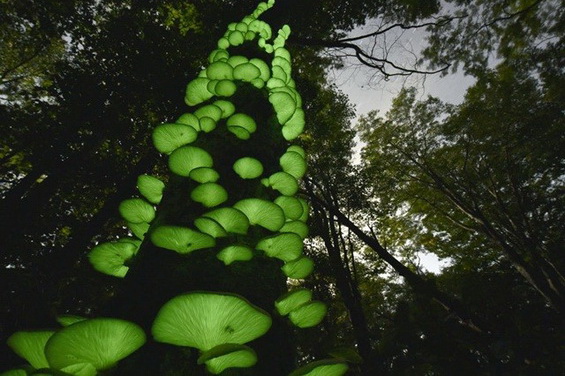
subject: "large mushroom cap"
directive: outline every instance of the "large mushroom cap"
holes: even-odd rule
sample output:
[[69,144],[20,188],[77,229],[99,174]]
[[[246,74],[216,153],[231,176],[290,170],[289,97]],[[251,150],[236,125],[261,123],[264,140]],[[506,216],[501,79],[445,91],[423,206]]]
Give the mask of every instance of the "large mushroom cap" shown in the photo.
[[289,317],[293,324],[300,328],[306,328],[314,326],[320,323],[327,311],[327,307],[324,303],[317,301],[313,301],[304,304],[290,312]]
[[8,338],[7,343],[12,350],[21,357],[25,359],[35,368],[45,368],[50,367],[44,353],[44,347],[48,340],[55,332],[53,331],[21,331],[13,334]]
[[80,363],[90,363],[98,370],[104,370],[113,366],[120,360],[131,354],[145,343],[146,337],[142,329],[137,325],[127,321],[111,318],[96,318],[79,322],[62,329],[53,335],[47,342],[45,346],[45,355],[51,367],[59,369]]
[[261,336],[267,332],[271,325],[271,319],[269,315],[240,296],[225,293],[203,292],[190,292],[176,297],[167,302],[160,310],[153,324],[152,333],[156,341],[182,346],[194,347],[202,351],[209,350],[216,346],[228,343],[243,344]]

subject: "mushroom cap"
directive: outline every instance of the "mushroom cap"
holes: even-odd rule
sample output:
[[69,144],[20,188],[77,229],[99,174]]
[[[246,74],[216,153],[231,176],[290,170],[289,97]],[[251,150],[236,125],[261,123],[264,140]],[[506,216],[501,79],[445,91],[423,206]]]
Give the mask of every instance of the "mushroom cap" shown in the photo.
[[286,218],[292,220],[296,220],[300,218],[303,214],[304,208],[301,202],[298,198],[291,196],[280,196],[275,199],[274,203],[282,208]]
[[290,141],[298,137],[303,131],[305,124],[305,115],[302,109],[297,108],[293,115],[283,127],[282,130],[283,137],[288,141]]
[[203,183],[216,182],[219,178],[219,174],[214,169],[207,167],[199,167],[190,171],[189,176],[190,178],[199,183]]
[[113,366],[120,360],[126,357],[135,351],[145,343],[146,337],[142,329],[137,325],[127,321],[111,318],[96,318],[78,322],[62,329],[54,334],[47,342],[45,346],[45,354],[50,366],[59,369],[79,363],[90,363],[98,370],[104,370]]
[[293,324],[300,328],[305,328],[314,326],[320,323],[327,311],[327,307],[324,303],[317,301],[314,301],[303,304],[289,313],[289,318]]
[[168,162],[169,167],[172,172],[178,175],[188,177],[193,169],[200,167],[213,167],[213,160],[209,153],[200,148],[191,146],[184,146],[175,150],[170,156]]
[[195,220],[194,223],[198,230],[215,238],[224,237],[228,235],[224,228],[216,221],[210,218],[206,217],[200,217]]
[[303,222],[301,221],[289,221],[284,224],[284,225],[280,230],[280,232],[288,232],[295,233],[301,237],[303,239],[304,239],[308,236],[309,230],[308,226]]
[[314,263],[309,257],[303,256],[291,261],[284,264],[281,269],[288,278],[297,279],[301,279],[305,278],[313,272],[314,268]]
[[234,208],[239,210],[245,214],[249,220],[249,223],[253,225],[258,225],[272,231],[278,231],[284,224],[285,218],[283,210],[277,205],[269,201],[256,198],[250,198],[241,200],[234,204]]
[[255,248],[264,251],[268,256],[277,258],[286,262],[294,260],[301,256],[303,247],[303,243],[302,239],[299,235],[292,233],[282,233],[264,238],[259,241]]
[[289,376],[340,376],[344,375],[347,371],[349,367],[345,362],[338,360],[330,359],[313,362],[299,368],[291,373]]
[[122,278],[126,275],[129,269],[125,264],[125,262],[134,256],[138,252],[138,247],[133,243],[116,241],[118,242],[109,242],[99,244],[92,249],[88,255],[89,261],[97,271],[110,275]]
[[18,355],[28,361],[31,366],[37,369],[44,368],[48,368],[49,364],[45,356],[44,349],[45,345],[49,339],[56,331],[46,330],[44,331],[20,331],[13,334],[7,339],[8,346]]
[[252,259],[253,253],[252,249],[246,246],[240,245],[232,245],[223,249],[217,254],[217,258],[222,261],[223,261],[225,265],[229,265],[235,261],[248,261]]
[[254,158],[248,157],[244,157],[239,159],[235,162],[233,166],[233,170],[243,179],[253,179],[259,177],[263,172],[263,166],[260,161]]
[[187,86],[185,97],[186,104],[190,106],[194,106],[203,102],[209,99],[214,95],[207,90],[208,78],[196,78],[190,82]]
[[215,239],[211,236],[191,229],[186,227],[174,226],[169,226],[165,225],[156,228],[151,234],[151,240],[153,244],[159,247],[175,251],[181,254],[186,254],[196,250],[215,246]]
[[70,374],[68,375],[79,376],[95,376],[97,375],[97,371],[95,367],[91,364],[89,363],[78,363],[76,364],[70,365],[61,369],[61,371],[65,372],[65,375]]
[[220,208],[206,213],[202,216],[212,219],[218,223],[223,227],[226,232],[244,235],[246,234],[250,223],[248,218],[243,212],[239,210],[234,208],[227,207],[225,208]]
[[193,189],[190,196],[193,201],[201,203],[204,206],[208,208],[216,206],[224,202],[228,199],[228,193],[221,185],[214,183],[208,182],[210,183],[204,183],[199,185]]
[[165,185],[161,180],[153,176],[144,174],[139,176],[137,180],[137,187],[140,193],[151,203],[155,204],[159,204],[162,198]]
[[203,353],[198,359],[197,363],[200,364],[205,363],[208,371],[213,374],[219,374],[228,368],[244,368],[251,367],[257,363],[257,356],[254,350],[247,346],[239,344],[221,344]]
[[150,225],[149,223],[133,223],[129,222],[128,221],[127,226],[131,231],[137,238],[142,240],[149,229]]
[[158,151],[162,153],[169,154],[179,147],[189,144],[196,140],[198,135],[196,130],[189,125],[177,123],[167,123],[157,126],[153,131],[152,136],[153,144]]
[[[248,115],[241,113],[237,113],[230,116],[227,120],[227,125],[228,129],[232,127],[239,127],[244,128],[247,132],[252,133],[256,132],[257,127],[256,123],[253,118]],[[258,71],[259,70],[250,64],[252,66]]]
[[278,191],[283,195],[290,196],[294,195],[298,190],[299,186],[296,178],[289,174],[281,171],[273,174],[269,177],[267,181],[267,185],[274,189]]
[[149,203],[143,199],[139,198],[133,198],[131,199],[127,199],[121,202],[119,206],[119,211],[121,215],[127,222],[136,223],[150,223],[155,217],[155,210],[153,206]]
[[271,325],[271,318],[266,312],[250,303],[242,297],[234,294],[198,291],[177,296],[163,305],[153,323],[152,332],[156,341],[181,346],[193,347],[203,351],[209,350],[216,346],[227,343],[243,344],[259,337],[266,333]]
[[284,172],[288,173],[297,179],[301,179],[304,175],[306,171],[307,167],[305,159],[298,153],[293,151],[288,151],[283,154],[279,160],[281,168]]
[[288,314],[295,309],[308,302],[312,300],[312,291],[305,288],[300,288],[295,290],[290,291],[278,298],[275,302],[275,306],[280,315],[284,316]]

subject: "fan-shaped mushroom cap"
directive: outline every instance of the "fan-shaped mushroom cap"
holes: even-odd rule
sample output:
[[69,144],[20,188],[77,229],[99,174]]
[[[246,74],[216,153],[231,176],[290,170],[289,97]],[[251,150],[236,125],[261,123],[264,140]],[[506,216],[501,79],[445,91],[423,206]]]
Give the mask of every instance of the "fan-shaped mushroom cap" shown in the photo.
[[278,191],[282,194],[287,196],[291,196],[295,194],[298,190],[299,186],[297,180],[291,175],[285,172],[277,172],[270,176],[265,182],[269,186],[274,189]]
[[349,367],[345,362],[339,360],[329,359],[327,360],[316,361],[299,368],[293,372],[288,376],[340,376],[344,375],[347,371]]
[[307,302],[311,301],[312,297],[312,292],[305,288],[301,288],[291,291],[290,291],[278,298],[275,302],[275,306],[280,315],[284,316],[289,314],[289,313]]
[[151,203],[155,204],[159,204],[162,198],[165,185],[161,180],[153,176],[144,174],[139,176],[137,180],[137,187],[140,193]]
[[290,221],[285,223],[283,227],[278,231],[283,232],[289,232],[294,233],[298,235],[303,239],[304,239],[308,236],[309,230],[308,226],[303,222],[299,221]]
[[203,217],[211,218],[222,226],[226,232],[245,235],[249,226],[249,221],[247,217],[244,213],[239,210],[232,208],[227,207],[225,208],[220,208],[204,214]]
[[175,150],[170,156],[168,163],[172,172],[178,175],[188,177],[193,169],[201,167],[213,167],[213,160],[210,154],[203,149],[191,146],[185,146]]
[[134,243],[128,242],[117,242],[109,242],[99,244],[92,249],[88,255],[89,261],[97,271],[110,275],[122,278],[126,275],[129,269],[124,263],[137,253],[138,248]]
[[154,219],[155,215],[155,210],[153,206],[146,201],[140,198],[133,198],[131,199],[127,199],[121,202],[119,206],[119,211],[121,215],[127,222],[136,223],[149,223]]
[[7,341],[8,346],[18,355],[28,361],[31,366],[37,369],[44,368],[48,368],[49,364],[45,356],[44,351],[45,345],[49,339],[56,331],[22,331],[12,334]]
[[290,141],[298,137],[303,131],[305,124],[305,116],[303,110],[299,108],[297,108],[293,115],[288,121],[288,122],[283,125],[282,130],[283,137],[288,141]]
[[196,78],[190,82],[187,86],[186,92],[185,99],[186,104],[190,106],[194,106],[203,102],[211,98],[214,94],[207,90],[207,85],[210,80],[207,78]]
[[253,253],[252,249],[246,246],[240,245],[233,245],[227,247],[223,249],[217,254],[217,258],[222,261],[223,261],[225,265],[229,265],[235,261],[248,261],[252,259]]
[[199,217],[194,222],[195,226],[202,232],[216,238],[220,237],[224,237],[228,235],[224,228],[220,224],[214,220],[210,218],[204,217]]
[[200,118],[200,126],[203,132],[209,133],[209,132],[213,131],[216,127],[216,121],[213,119],[209,117],[205,116],[205,117]]
[[224,79],[233,80],[233,67],[226,62],[222,61],[216,61],[209,65],[206,70],[207,77],[214,80],[220,80]]
[[286,262],[296,259],[302,254],[303,244],[302,238],[296,234],[292,233],[282,233],[275,235],[261,239],[255,249],[262,250],[270,257],[274,257],[282,260]]
[[257,360],[256,353],[248,346],[237,344],[221,344],[203,353],[198,359],[197,363],[200,364],[205,363],[208,371],[213,374],[219,374],[228,368],[244,368],[251,367],[256,364]]
[[248,62],[250,60],[246,57],[240,55],[230,56],[227,62],[234,68],[242,64],[244,64]]
[[175,123],[168,123],[159,125],[155,128],[152,134],[153,144],[158,151],[162,153],[169,154],[177,148],[191,143],[197,139],[197,131],[191,127],[187,125]]
[[209,350],[216,346],[228,343],[243,344],[261,336],[267,332],[271,325],[271,319],[269,315],[240,296],[224,293],[200,292],[192,292],[175,297],[167,302],[160,310],[153,324],[152,331],[155,341],[181,346],[193,347],[203,351]]
[[224,202],[228,199],[228,194],[226,190],[221,186],[215,183],[205,183],[200,185],[193,189],[190,196],[192,200],[200,203],[204,206],[208,208],[216,206]]
[[290,312],[289,317],[293,324],[300,328],[305,328],[314,326],[321,322],[327,311],[327,307],[324,303],[317,301],[311,301],[313,302],[306,303],[301,306]]
[[281,268],[285,275],[290,278],[297,279],[301,279],[306,277],[311,274],[314,269],[314,263],[309,257],[303,256],[288,262]]
[[81,376],[95,376],[98,374],[96,368],[92,364],[88,363],[79,363],[73,364],[68,366],[61,369],[66,375]]
[[278,196],[274,202],[283,209],[283,211],[286,217],[291,220],[295,220],[299,219],[302,215],[304,210],[303,206],[299,199],[291,196]]
[[133,223],[129,222],[128,221],[127,226],[136,237],[140,239],[144,239],[145,234],[146,234],[150,227],[149,223]]
[[232,127],[240,127],[246,130],[250,134],[256,131],[257,126],[253,118],[245,114],[241,113],[237,113],[230,116],[227,120],[227,124],[228,130]]
[[200,183],[204,183],[215,182],[219,179],[219,175],[214,169],[207,167],[199,167],[194,169],[189,173],[189,177],[195,181]]
[[[287,123],[291,118],[295,112],[297,108],[296,102],[291,95],[284,92],[273,92],[269,97],[269,102],[273,105],[279,124],[283,125]],[[286,80],[286,74],[284,79],[279,76],[274,75],[276,72],[280,72],[284,73],[282,69],[278,70],[277,67],[273,67],[273,78],[277,78],[285,82]]]
[[259,177],[263,172],[263,167],[260,161],[254,158],[248,157],[244,157],[239,159],[234,163],[233,168],[236,173],[243,179],[251,179]]
[[230,116],[235,112],[235,108],[234,104],[228,101],[224,100],[218,100],[214,102],[214,105],[218,106],[222,111],[222,118],[226,118]]
[[45,346],[45,354],[50,366],[59,369],[79,363],[90,363],[98,370],[104,370],[113,366],[120,360],[126,357],[135,351],[145,343],[146,337],[142,329],[137,325],[127,321],[111,318],[97,318],[78,322],[62,329],[54,334],[47,342]]
[[236,92],[237,88],[234,82],[233,81],[224,79],[225,80],[221,80],[216,84],[215,89],[216,94],[219,96],[227,97],[231,96]]
[[209,56],[209,62],[212,63],[216,61],[223,61],[228,59],[229,57],[229,53],[224,49],[215,49]]
[[233,70],[234,79],[240,80],[248,82],[252,81],[252,80],[261,76],[261,72],[259,68],[255,65],[249,62],[238,65]]
[[194,131],[198,132],[201,130],[199,120],[194,114],[190,113],[186,113],[182,115],[175,121],[175,123],[180,124],[182,124],[190,127],[194,129]]
[[259,69],[260,73],[260,74],[259,78],[263,81],[265,82],[269,80],[271,74],[269,66],[266,62],[261,59],[255,58],[253,58],[248,62],[254,65]]
[[209,235],[185,227],[173,226],[160,226],[151,233],[151,240],[153,244],[159,247],[175,251],[181,254],[186,254],[196,250],[215,246],[215,239]]
[[261,226],[271,231],[278,231],[284,224],[285,218],[283,210],[277,205],[269,201],[255,198],[240,200],[233,207],[244,213],[249,220],[250,224]]
[[280,157],[280,165],[283,171],[290,174],[297,179],[301,179],[304,175],[307,168],[305,159],[299,154],[293,151],[288,151]]

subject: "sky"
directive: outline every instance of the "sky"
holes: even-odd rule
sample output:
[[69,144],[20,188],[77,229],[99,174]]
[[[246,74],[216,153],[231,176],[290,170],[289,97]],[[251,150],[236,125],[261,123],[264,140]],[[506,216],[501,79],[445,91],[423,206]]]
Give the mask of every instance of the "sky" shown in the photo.
[[[432,75],[414,75],[407,78],[403,77],[393,78],[386,81],[371,68],[356,65],[355,59],[345,61],[345,69],[329,71],[329,77],[349,98],[351,103],[355,105],[356,115],[354,122],[361,116],[372,110],[378,110],[383,114],[390,109],[393,100],[403,87],[417,86],[419,96],[423,99],[429,95],[437,97],[443,101],[454,104],[462,103],[467,88],[474,83],[474,78],[459,73],[442,76],[438,74]],[[423,31],[417,30],[409,30],[390,37],[395,42],[379,50],[379,48],[373,49],[377,53],[387,51],[388,57],[396,63],[409,64],[414,62],[425,43]],[[442,268],[450,264],[449,260],[439,260],[434,254],[426,253],[419,253],[416,262],[422,269],[438,274]],[[354,29],[349,36],[361,35],[370,32],[371,28],[376,26],[377,21],[373,20],[365,27]],[[377,45],[387,41],[377,41]],[[358,144],[357,151],[363,146]]]

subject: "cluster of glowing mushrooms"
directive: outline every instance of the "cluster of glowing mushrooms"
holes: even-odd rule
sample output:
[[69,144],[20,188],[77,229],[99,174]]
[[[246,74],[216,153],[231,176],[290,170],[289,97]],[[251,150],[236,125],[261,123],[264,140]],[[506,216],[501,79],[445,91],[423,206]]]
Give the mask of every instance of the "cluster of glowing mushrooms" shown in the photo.
[[[153,143],[158,151],[168,156],[168,165],[171,172],[196,183],[190,194],[191,200],[205,207],[204,213],[194,220],[192,227],[162,224],[151,226],[166,185],[155,176],[143,175],[138,178],[138,189],[142,198],[127,199],[120,204],[119,211],[135,237],[97,245],[89,254],[89,259],[95,269],[105,274],[124,278],[128,272],[127,262],[136,255],[146,234],[155,246],[183,254],[216,246],[217,239],[234,235],[247,235],[250,226],[258,226],[271,232],[252,246],[234,243],[219,250],[215,256],[226,265],[250,260],[257,251],[283,261],[282,272],[290,279],[305,279],[313,270],[313,262],[302,253],[304,239],[307,235],[308,203],[296,195],[299,179],[306,173],[306,156],[301,146],[289,145],[278,161],[280,170],[266,175],[262,161],[249,156],[240,157],[233,163],[232,170],[242,180],[259,179],[262,185],[278,193],[276,199],[246,198],[227,206],[228,192],[219,182],[221,176],[214,168],[214,159],[209,152],[193,144],[200,134],[212,132],[221,126],[239,140],[249,140],[257,130],[257,124],[250,115],[237,112],[235,105],[228,100],[237,90],[236,82],[244,82],[267,92],[283,136],[287,143],[297,138],[303,131],[304,121],[301,99],[291,75],[291,57],[284,44],[291,30],[285,25],[274,39],[270,26],[257,18],[273,5],[275,0],[259,4],[255,11],[240,22],[231,24],[209,57],[209,64],[187,87],[185,102],[190,106],[197,106],[214,99],[218,99],[178,118],[175,122],[158,125],[153,132]],[[265,334],[271,327],[271,315],[240,296],[228,293],[193,291],[173,298],[161,307],[153,323],[151,336],[158,342],[199,349],[199,361],[211,374],[219,374],[228,368],[253,366],[258,360],[255,351],[245,344]],[[146,334],[138,325],[122,320],[110,318],[87,319],[75,316],[60,316],[61,330],[18,332],[9,337],[8,346],[30,363],[26,367],[5,372],[3,376],[16,376],[33,374],[91,376],[110,368],[146,343]],[[275,302],[275,310],[300,329],[315,326],[323,319],[327,308],[322,302],[312,300],[312,291],[302,288],[289,291]],[[341,376],[349,369],[344,359],[329,359],[311,363],[292,372],[290,376]],[[228,49],[256,39],[259,47],[273,57],[270,66],[263,59],[229,55]]]

